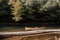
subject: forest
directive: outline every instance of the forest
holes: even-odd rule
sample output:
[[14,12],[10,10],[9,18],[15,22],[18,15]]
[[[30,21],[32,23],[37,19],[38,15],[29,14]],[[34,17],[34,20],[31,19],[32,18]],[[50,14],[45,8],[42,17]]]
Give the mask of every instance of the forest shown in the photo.
[[25,22],[25,21],[28,22],[60,22],[60,1],[58,0],[0,0],[0,22],[22,22],[20,21]]

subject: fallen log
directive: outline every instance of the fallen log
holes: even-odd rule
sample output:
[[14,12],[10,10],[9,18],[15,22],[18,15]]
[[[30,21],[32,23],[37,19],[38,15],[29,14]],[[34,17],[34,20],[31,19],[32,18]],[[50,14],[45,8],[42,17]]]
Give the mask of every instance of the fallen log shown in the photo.
[[30,31],[26,31],[14,32],[0,32],[0,35],[25,35],[34,34],[38,34],[51,32],[53,34],[60,34],[60,29],[46,29],[42,30],[36,30]]
[[27,31],[36,30],[42,30],[46,28],[44,27],[35,27],[33,28],[29,27],[25,27],[26,32]]

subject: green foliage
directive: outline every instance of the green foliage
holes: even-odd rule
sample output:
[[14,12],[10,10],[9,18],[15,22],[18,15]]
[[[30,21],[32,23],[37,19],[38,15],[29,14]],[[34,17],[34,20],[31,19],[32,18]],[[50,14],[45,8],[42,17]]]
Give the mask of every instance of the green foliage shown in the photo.
[[1,0],[0,5],[0,16],[5,15],[3,14],[8,14],[10,10],[9,11],[9,7],[6,0]]
[[[0,0],[0,15],[7,14],[11,13],[10,14],[14,16],[10,18],[14,19],[12,20],[19,21],[23,19],[22,15],[26,18],[32,19],[36,18],[37,19],[38,17],[39,21],[42,20],[46,21],[49,20],[60,20],[60,3],[58,3],[55,1],[51,0],[47,0],[42,2],[38,0],[32,1],[34,0],[26,0],[25,3],[23,3],[19,0],[13,1],[14,0],[9,0],[9,2],[6,0]],[[11,8],[11,12],[9,12],[10,10]],[[12,7],[9,6],[10,4],[11,6]]]

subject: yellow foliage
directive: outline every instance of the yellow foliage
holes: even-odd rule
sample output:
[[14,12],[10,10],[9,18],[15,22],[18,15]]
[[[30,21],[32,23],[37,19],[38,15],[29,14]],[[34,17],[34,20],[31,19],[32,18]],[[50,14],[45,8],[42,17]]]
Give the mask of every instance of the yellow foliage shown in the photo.
[[13,8],[11,8],[12,12],[11,14],[15,17],[12,17],[13,20],[18,21],[23,18],[21,17],[22,13],[22,8],[23,10],[22,4],[19,0],[15,0],[17,1],[15,2],[12,0],[9,1],[10,6],[11,4]]
[[3,1],[1,0],[0,0],[1,3]]

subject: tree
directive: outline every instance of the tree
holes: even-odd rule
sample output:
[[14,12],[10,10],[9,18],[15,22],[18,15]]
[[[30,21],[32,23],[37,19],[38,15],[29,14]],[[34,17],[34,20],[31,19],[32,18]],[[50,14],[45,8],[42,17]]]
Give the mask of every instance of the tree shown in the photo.
[[11,15],[13,15],[12,19],[16,21],[19,21],[24,18],[20,17],[23,15],[23,7],[21,6],[23,6],[21,2],[18,0],[15,1],[17,2],[13,1],[13,2],[10,0],[11,1],[10,4],[12,4],[11,7],[12,5],[11,10]]

